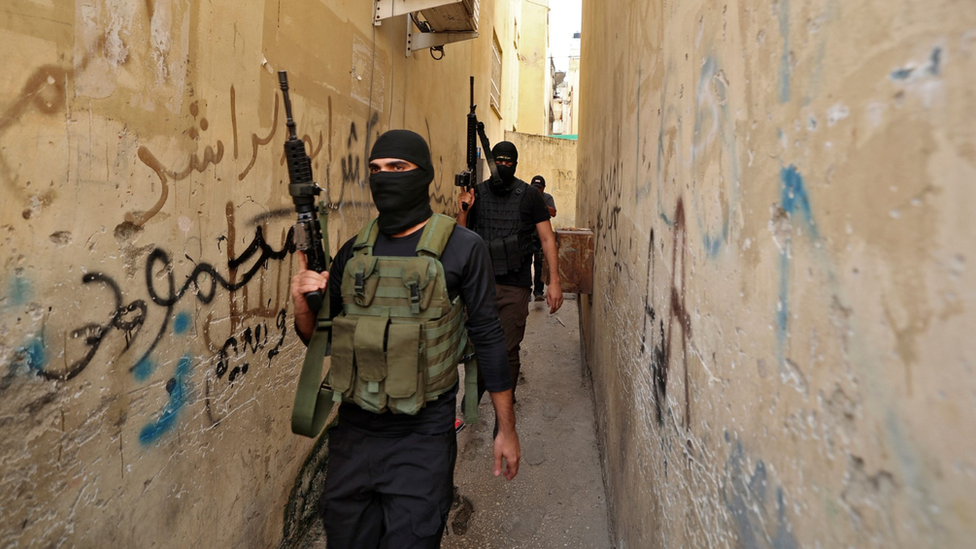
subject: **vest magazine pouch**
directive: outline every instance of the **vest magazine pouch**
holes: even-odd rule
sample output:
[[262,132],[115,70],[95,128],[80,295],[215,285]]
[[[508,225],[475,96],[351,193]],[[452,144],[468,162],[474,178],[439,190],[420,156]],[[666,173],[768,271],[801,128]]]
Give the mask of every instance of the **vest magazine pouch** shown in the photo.
[[338,393],[347,394],[351,386],[355,368],[354,338],[358,319],[338,316],[332,322],[332,355],[331,364],[327,378],[330,385]]
[[488,242],[489,251],[494,273],[497,276],[503,275],[507,274],[509,270],[508,266],[509,262],[506,253],[506,248],[504,239],[496,239]]
[[350,276],[351,280],[348,289],[352,291],[347,296],[345,291],[343,298],[350,299],[360,306],[367,307],[371,304],[376,294],[379,277],[373,276],[375,272],[377,263],[377,257],[365,255],[351,257],[344,273],[344,278]]
[[404,263],[402,276],[403,284],[407,288],[414,315],[427,309],[430,304],[434,291],[434,285],[429,283],[437,277],[436,260],[424,257],[410,258]]
[[387,394],[392,398],[408,398],[418,393],[418,382],[422,381],[418,375],[420,368],[419,356],[421,327],[419,323],[411,322],[407,323],[391,323],[388,332],[387,355],[387,366],[388,370],[385,387]]
[[379,384],[387,377],[387,365],[385,343],[389,321],[389,316],[372,317],[368,316],[361,316],[355,329],[354,341],[357,375],[360,381],[365,382],[367,393],[378,393],[380,389]]
[[519,270],[521,266],[523,255],[520,247],[518,234],[514,234],[508,236],[503,239],[507,261],[508,272],[514,272]]

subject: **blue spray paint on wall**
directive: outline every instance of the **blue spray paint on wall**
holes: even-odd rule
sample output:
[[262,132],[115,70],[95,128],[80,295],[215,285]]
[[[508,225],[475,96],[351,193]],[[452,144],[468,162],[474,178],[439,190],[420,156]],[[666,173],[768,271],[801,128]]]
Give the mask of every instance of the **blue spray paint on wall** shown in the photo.
[[[158,365],[148,354],[141,358],[131,370],[137,381],[143,382],[148,380]],[[177,314],[174,319],[173,324],[173,333],[176,335],[183,335],[188,332],[192,323],[192,318],[190,313],[184,311]]]
[[31,282],[23,274],[23,270],[19,269],[14,272],[14,276],[9,282],[5,300],[0,300],[4,302],[4,308],[16,307],[27,304],[33,297],[33,288]]
[[192,321],[190,314],[184,311],[177,314],[174,323],[174,335],[184,335],[190,328]]
[[807,228],[811,233],[811,235],[814,240],[820,239],[813,221],[809,197],[802,177],[795,166],[791,165],[789,167],[781,169],[781,178],[783,185],[781,192],[781,201],[783,209],[793,217],[798,208],[803,215]]
[[922,78],[940,76],[942,63],[942,47],[935,47],[925,62],[919,66],[912,65],[895,69],[889,75],[893,81],[905,81]]
[[31,337],[21,346],[17,348],[14,360],[10,366],[11,371],[23,368],[36,374],[42,372],[47,363],[47,359],[46,346],[43,331]]
[[715,258],[723,245],[726,241],[728,236],[728,225],[727,222],[723,228],[722,235],[719,237],[714,237],[706,233],[704,236],[704,246],[707,253],[710,258]]
[[190,355],[184,355],[179,361],[174,377],[167,382],[166,388],[169,395],[169,401],[157,420],[143,427],[139,436],[140,444],[149,445],[154,443],[175,426],[178,414],[187,402],[189,394],[189,379],[191,367],[191,359]]
[[[780,177],[782,182],[781,197],[781,208],[790,218],[791,223],[796,227],[797,221],[803,221],[803,226],[814,241],[819,240],[819,235],[813,219],[809,197],[802,177],[795,166],[791,165],[781,169]],[[792,236],[782,245],[780,261],[781,274],[778,309],[777,314],[777,330],[779,357],[782,364],[784,346],[789,326],[789,283],[792,257],[790,247],[792,243]]]
[[892,80],[907,80],[911,76],[914,71],[914,68],[901,68],[893,71],[890,76]]
[[144,382],[149,378],[157,366],[158,365],[147,356],[141,358],[132,370],[133,373],[137,381]]
[[[714,259],[728,241],[731,230],[731,220],[737,200],[737,190],[735,186],[727,188],[725,181],[737,182],[740,178],[734,126],[729,123],[728,108],[728,83],[721,68],[720,62],[713,56],[708,56],[702,65],[696,90],[696,99],[693,141],[691,153],[693,185],[696,178],[707,178],[705,167],[709,160],[721,162],[726,158],[731,162],[728,175],[724,165],[720,165],[721,177],[720,201],[724,202],[721,212],[721,227],[710,230],[705,206],[702,202],[702,193],[694,192],[690,195],[695,205],[696,218],[704,249],[710,258]],[[721,154],[724,148],[730,149],[730,154]]]
[[791,97],[791,73],[789,31],[789,17],[790,11],[789,0],[781,0],[779,10],[779,21],[780,31],[783,38],[783,51],[781,59],[780,76],[780,102],[785,103],[789,101]]
[[[799,545],[792,533],[792,529],[788,517],[784,491],[781,486],[776,486],[775,517],[767,510],[767,495],[769,487],[775,480],[770,478],[764,461],[758,460],[751,474],[747,468],[747,460],[741,442],[736,441],[725,464],[725,478],[721,489],[722,497],[726,507],[733,519],[739,539],[738,546],[748,549],[798,549]],[[730,441],[729,433],[725,433],[725,439]]]

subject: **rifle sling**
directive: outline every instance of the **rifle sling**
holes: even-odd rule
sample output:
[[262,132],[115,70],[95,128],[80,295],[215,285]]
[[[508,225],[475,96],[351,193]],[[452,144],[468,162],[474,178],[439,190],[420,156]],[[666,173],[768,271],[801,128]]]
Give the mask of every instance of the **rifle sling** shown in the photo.
[[478,131],[489,169],[491,177],[491,179],[497,183],[500,183],[501,179],[498,173],[497,166],[495,162],[493,154],[492,155],[490,144],[485,132],[483,123],[478,123]]
[[[315,439],[322,430],[332,410],[334,402],[332,391],[326,387],[322,387],[324,357],[330,354],[331,332],[331,323],[328,319],[329,315],[329,301],[326,295],[316,322],[316,327],[309,342],[299,379],[292,415],[292,429],[293,433]],[[323,200],[318,203],[320,227],[327,231],[328,223],[328,210]],[[324,237],[322,242],[325,259],[331,263],[330,249],[328,238]]]
[[462,402],[462,409],[465,423],[475,425],[478,420],[478,363],[473,351],[473,347],[469,339],[465,352],[465,356],[460,359],[465,363],[465,368],[464,372],[465,378],[464,396]]

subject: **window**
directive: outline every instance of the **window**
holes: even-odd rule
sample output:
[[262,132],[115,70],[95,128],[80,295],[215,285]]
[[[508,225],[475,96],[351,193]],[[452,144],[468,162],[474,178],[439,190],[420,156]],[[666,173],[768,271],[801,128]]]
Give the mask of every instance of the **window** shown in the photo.
[[492,64],[490,94],[490,105],[495,111],[498,116],[501,117],[500,98],[500,92],[502,73],[502,57],[501,48],[496,34],[493,31],[492,56]]

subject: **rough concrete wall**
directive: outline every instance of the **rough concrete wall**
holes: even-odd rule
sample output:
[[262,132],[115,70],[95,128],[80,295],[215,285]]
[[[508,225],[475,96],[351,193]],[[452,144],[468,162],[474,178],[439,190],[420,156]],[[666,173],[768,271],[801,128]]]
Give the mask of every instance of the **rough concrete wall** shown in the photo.
[[976,223],[970,213],[976,194],[976,12],[969,1],[797,0],[720,2],[645,0],[585,1],[580,144],[579,223],[598,229],[596,289],[585,309],[586,353],[595,381],[618,547],[966,547],[976,534],[976,376],[976,341],[976,270],[972,268]]
[[540,174],[546,179],[546,191],[553,196],[558,215],[552,220],[553,227],[576,227],[577,189],[577,141],[515,132],[505,132],[505,139],[515,144],[519,152],[519,159],[516,176],[528,183],[534,175]]
[[[437,171],[434,202],[440,212],[454,208],[453,173],[462,170],[468,74],[486,74],[491,52],[488,40],[449,45],[446,60],[435,63],[425,51],[406,59],[403,17],[374,29],[369,2],[251,2],[170,0],[8,2],[0,12],[0,45],[6,62],[0,78],[0,259],[0,510],[0,546],[269,547],[294,536],[315,503],[307,499],[324,458],[321,448],[289,432],[291,406],[303,348],[293,333],[288,284],[295,267],[289,230],[293,217],[282,156],[284,116],[275,70],[288,69],[297,123],[333,209],[328,230],[333,251],[372,214],[364,160],[373,138],[388,127],[408,127],[426,135],[431,144]],[[487,106],[488,80],[478,80],[477,101]],[[491,27],[492,2],[482,2],[482,26]]]

